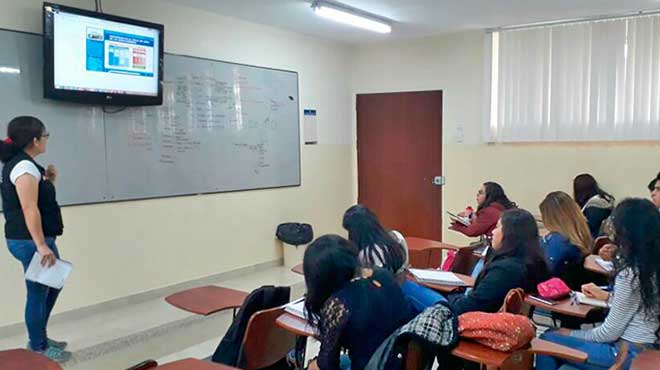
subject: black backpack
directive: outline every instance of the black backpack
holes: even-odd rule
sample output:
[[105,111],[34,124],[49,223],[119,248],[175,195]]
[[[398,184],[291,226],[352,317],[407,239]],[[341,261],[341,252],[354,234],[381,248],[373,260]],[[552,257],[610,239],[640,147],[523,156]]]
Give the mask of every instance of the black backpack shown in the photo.
[[263,310],[282,306],[290,301],[290,287],[263,286],[250,293],[239,310],[231,325],[223,338],[217,347],[212,357],[212,361],[234,367],[241,367],[241,348],[248,323],[254,313]]
[[313,238],[313,230],[311,224],[301,223],[283,223],[278,226],[276,232],[276,237],[280,240],[286,243],[296,246],[304,244],[311,242]]

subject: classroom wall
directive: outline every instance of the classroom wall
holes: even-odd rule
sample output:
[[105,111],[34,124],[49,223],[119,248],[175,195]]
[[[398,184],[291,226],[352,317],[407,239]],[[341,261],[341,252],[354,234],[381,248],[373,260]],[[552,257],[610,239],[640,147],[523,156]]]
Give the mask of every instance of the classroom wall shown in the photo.
[[[351,47],[154,0],[127,1],[105,0],[103,5],[106,12],[165,24],[165,50],[171,52],[296,71],[299,75],[301,109],[312,108],[318,109],[319,145],[302,147],[302,186],[289,188],[68,207],[64,208],[65,234],[58,242],[63,257],[74,262],[75,270],[55,310],[61,312],[182,282],[281,258],[281,251],[274,239],[275,225],[288,221],[302,221],[312,223],[317,234],[341,231],[340,216],[354,199],[354,146],[351,142],[350,71]],[[0,327],[22,321],[25,289],[19,264],[2,244],[0,248]],[[0,28],[41,33],[41,0],[0,0]],[[90,9],[94,1],[58,1],[59,3]]]
[[[443,89],[443,173],[447,178],[447,184],[443,189],[443,206],[450,210],[462,210],[468,203],[474,205],[477,190],[484,181],[493,180],[502,184],[510,198],[535,214],[539,214],[538,205],[548,192],[556,190],[571,191],[573,176],[585,172],[591,172],[604,188],[619,199],[629,196],[648,196],[646,185],[660,170],[660,143],[526,144],[486,144],[481,139],[483,116],[485,36],[483,32],[473,31],[400,42],[382,43],[356,49],[352,69],[353,93],[366,93]],[[460,243],[468,240],[447,229],[448,219],[444,217],[443,238],[447,242]],[[464,139],[462,143],[457,142],[457,127],[464,127]]]

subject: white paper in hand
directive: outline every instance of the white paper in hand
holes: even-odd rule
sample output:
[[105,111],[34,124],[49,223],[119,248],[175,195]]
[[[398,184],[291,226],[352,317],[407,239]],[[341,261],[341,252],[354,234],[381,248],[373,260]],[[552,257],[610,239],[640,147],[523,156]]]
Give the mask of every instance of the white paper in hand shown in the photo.
[[57,289],[61,289],[71,272],[73,267],[71,263],[69,262],[57,259],[54,265],[50,267],[42,266],[41,263],[41,256],[36,251],[25,274],[26,281],[27,280],[35,282]]

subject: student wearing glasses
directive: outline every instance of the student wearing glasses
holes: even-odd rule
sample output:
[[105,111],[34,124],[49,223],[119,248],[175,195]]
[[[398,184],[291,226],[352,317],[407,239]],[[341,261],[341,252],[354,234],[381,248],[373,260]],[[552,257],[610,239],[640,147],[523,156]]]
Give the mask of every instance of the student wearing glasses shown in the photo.
[[469,237],[476,237],[483,236],[490,237],[503,211],[517,207],[515,203],[509,200],[501,186],[494,182],[487,182],[478,190],[476,200],[478,206],[476,212],[472,215],[467,215],[463,212],[459,215],[464,217],[470,216],[470,225],[466,226],[458,222],[452,223],[450,229],[457,231]]
[[[42,265],[51,267],[59,256],[55,241],[56,237],[62,235],[63,225],[60,209],[56,199],[55,182],[58,173],[52,165],[45,169],[35,161],[36,157],[46,152],[50,136],[41,120],[30,116],[19,116],[9,121],[6,140],[0,142],[0,159],[3,164],[1,189],[3,213],[5,220],[5,235],[7,246],[11,254],[21,263],[25,272],[34,255],[38,253]],[[25,320],[29,338],[28,349],[42,354],[55,361],[64,362],[70,358],[71,353],[64,350],[66,343],[52,340],[47,337],[47,323],[60,291],[38,283],[26,280],[27,300],[25,307]]]

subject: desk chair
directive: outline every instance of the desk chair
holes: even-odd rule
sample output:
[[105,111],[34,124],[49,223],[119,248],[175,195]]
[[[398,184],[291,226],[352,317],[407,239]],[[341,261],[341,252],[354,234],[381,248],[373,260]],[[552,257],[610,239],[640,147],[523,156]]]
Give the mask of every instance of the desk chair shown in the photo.
[[245,370],[254,370],[264,368],[273,365],[287,356],[288,352],[296,346],[296,335],[281,328],[275,324],[276,319],[285,311],[281,306],[275,308],[259,311],[253,314],[250,319],[246,330],[239,356],[241,368]]
[[647,350],[637,355],[633,360],[631,365],[630,370],[653,370],[658,368],[658,364],[660,364],[660,351],[656,350]]

